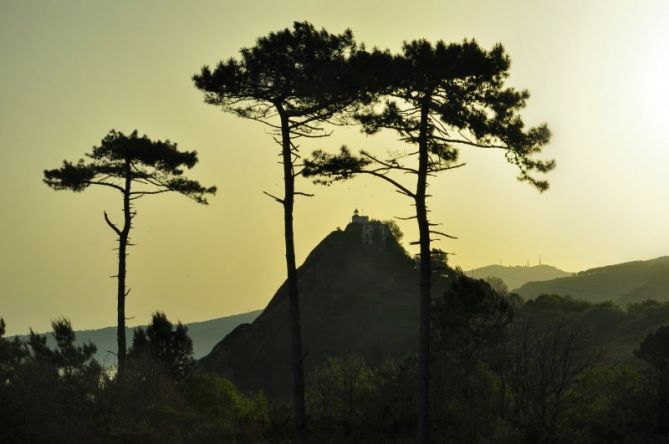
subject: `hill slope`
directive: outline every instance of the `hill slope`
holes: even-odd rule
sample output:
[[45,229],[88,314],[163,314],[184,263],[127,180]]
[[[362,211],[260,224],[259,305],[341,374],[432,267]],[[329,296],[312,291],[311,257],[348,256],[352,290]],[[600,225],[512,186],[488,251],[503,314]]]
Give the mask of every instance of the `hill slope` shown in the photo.
[[569,276],[572,274],[549,265],[523,266],[511,266],[492,265],[466,271],[465,274],[470,277],[477,279],[485,279],[492,276],[502,279],[510,290],[516,289],[531,281],[542,281]]
[[[188,334],[192,338],[195,358],[199,358],[207,354],[220,339],[242,323],[251,322],[260,314],[260,309],[246,313],[223,317],[200,322],[185,324],[188,328]],[[99,329],[75,331],[76,340],[79,344],[90,341],[94,343],[97,347],[96,359],[106,365],[116,365],[116,355],[114,354],[117,349],[116,338],[116,327],[107,327]],[[125,329],[130,346],[132,340],[134,327]],[[46,333],[48,345],[55,347],[55,342],[51,334]],[[22,339],[26,336],[18,336]]]
[[[340,356],[351,352],[363,354],[370,365],[378,364],[386,357],[402,357],[416,349],[418,312],[418,276],[413,261],[391,235],[380,237],[381,231],[388,228],[381,224],[375,224],[376,235],[374,245],[364,245],[361,224],[349,224],[345,230],[332,232],[312,251],[298,271],[303,345],[306,354],[305,369],[307,373],[329,356]],[[284,282],[261,315],[253,323],[239,326],[214,348],[211,353],[200,361],[202,366],[230,378],[243,390],[263,390],[272,398],[287,396],[290,391],[290,362],[287,288]],[[444,287],[440,278],[435,286],[435,295]]]
[[531,282],[524,285],[516,291],[526,299],[533,298],[542,294],[553,294],[568,295],[578,299],[594,302],[599,302],[610,300],[622,305],[649,299],[660,301],[669,301],[669,257],[666,256],[644,261],[636,261],[590,269],[569,277],[560,278],[541,282]]

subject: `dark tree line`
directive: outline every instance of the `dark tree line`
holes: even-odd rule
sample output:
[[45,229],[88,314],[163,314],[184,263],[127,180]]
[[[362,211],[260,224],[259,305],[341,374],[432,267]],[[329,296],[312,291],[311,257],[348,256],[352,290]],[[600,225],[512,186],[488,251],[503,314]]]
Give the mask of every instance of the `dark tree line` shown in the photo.
[[[564,443],[579,442],[656,443],[665,442],[666,414],[663,398],[667,394],[658,365],[669,346],[663,327],[645,338],[635,353],[656,362],[646,367],[627,354],[625,361],[616,361],[607,356],[611,343],[601,342],[606,333],[598,331],[607,320],[608,307],[557,296],[543,296],[526,304],[516,296],[498,292],[486,283],[455,274],[449,290],[435,299],[432,321],[432,338],[430,426],[434,442],[478,443]],[[330,358],[310,375],[307,396],[313,433],[318,442],[410,442],[416,430],[416,421],[408,420],[417,400],[413,386],[418,376],[418,363],[413,355],[400,362],[389,361],[377,368],[369,368],[361,355]],[[617,311],[632,324],[646,322],[654,315],[652,306],[635,313],[635,307]]]
[[0,442],[9,444],[20,443],[111,443],[148,442],[177,443],[239,442],[259,442],[260,430],[267,427],[268,404],[263,396],[247,396],[241,393],[227,380],[196,371],[192,354],[192,343],[183,324],[173,325],[163,313],[155,313],[148,328],[135,330],[127,361],[126,375],[122,381],[115,377],[113,372],[101,366],[94,358],[96,347],[92,343],[78,344],[69,320],[57,319],[52,324],[52,335],[56,343],[54,348],[47,347],[47,337],[33,332],[24,340],[4,338],[5,322],[0,318]]
[[[575,442],[659,443],[667,440],[666,365],[669,342],[666,326],[654,329],[641,341],[634,353],[640,360],[618,362],[604,358],[601,327],[610,321],[611,308],[555,296],[543,296],[525,303],[486,284],[455,273],[449,289],[435,298],[432,322],[430,425],[434,442],[479,443],[552,443]],[[293,437],[292,409],[281,403],[269,404],[262,395],[241,394],[228,380],[200,372],[192,358],[192,343],[183,324],[172,324],[163,313],[155,313],[147,329],[136,329],[128,355],[126,376],[121,382],[94,360],[95,344],[78,343],[69,321],[59,318],[52,323],[55,348],[47,347],[46,337],[33,332],[24,340],[4,338],[5,322],[0,319],[0,439],[3,443],[130,442],[202,443],[211,442],[287,442]],[[415,438],[418,364],[415,354],[398,361],[389,360],[372,369],[361,355],[330,357],[307,376],[306,402],[312,442],[405,442]],[[639,327],[669,310],[669,304],[646,304],[616,311],[619,323]]]
[[657,416],[657,431],[666,441],[669,437],[669,326],[664,326],[653,332],[647,335],[634,352],[637,357],[645,361],[650,365],[652,373],[652,377],[656,382]]

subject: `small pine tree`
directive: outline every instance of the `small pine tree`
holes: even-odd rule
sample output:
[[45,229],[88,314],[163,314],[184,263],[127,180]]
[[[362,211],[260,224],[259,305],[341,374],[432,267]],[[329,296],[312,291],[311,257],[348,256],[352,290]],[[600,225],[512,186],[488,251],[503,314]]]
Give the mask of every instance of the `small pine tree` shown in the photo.
[[128,353],[131,360],[151,359],[158,363],[160,368],[172,377],[179,380],[185,377],[193,367],[195,363],[193,356],[193,345],[192,340],[187,333],[188,329],[180,322],[175,326],[169,321],[163,312],[157,312],[153,314],[151,324],[145,329],[140,327],[135,330],[132,347]]

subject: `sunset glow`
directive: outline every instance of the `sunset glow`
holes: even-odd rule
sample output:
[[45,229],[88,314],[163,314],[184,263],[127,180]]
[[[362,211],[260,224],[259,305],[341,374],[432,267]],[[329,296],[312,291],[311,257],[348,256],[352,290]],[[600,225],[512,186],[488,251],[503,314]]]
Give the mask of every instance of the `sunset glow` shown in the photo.
[[[239,48],[252,46],[257,37],[304,19],[335,33],[351,28],[358,42],[398,51],[403,40],[421,37],[434,42],[475,38],[485,49],[502,42],[512,61],[508,84],[531,92],[524,117],[529,126],[547,122],[554,136],[541,157],[556,159],[557,168],[547,176],[552,188],[542,194],[515,180],[517,172],[500,153],[463,148],[461,155],[467,166],[433,180],[432,218],[459,240],[441,240],[439,247],[454,254],[452,264],[467,269],[501,262],[505,265],[547,263],[568,271],[669,254],[669,182],[669,9],[663,1],[526,2],[472,1],[364,2],[348,0],[339,2],[297,1],[248,3],[204,1],[195,6],[185,2],[132,1],[2,2],[0,6],[0,132],[2,136],[0,190],[2,213],[0,236],[0,314],[7,320],[9,333],[47,330],[50,320],[65,313],[79,329],[114,325],[114,236],[103,220],[103,210],[118,218],[120,207],[111,190],[92,190],[81,194],[52,192],[41,181],[42,171],[87,152],[110,128],[176,141],[181,149],[198,150],[200,161],[192,176],[219,189],[208,208],[196,206],[179,196],[158,196],[142,202],[135,224],[130,257],[128,315],[143,323],[156,308],[187,322],[263,308],[285,278],[281,209],[262,192],[278,193],[282,186],[276,146],[260,124],[236,118],[204,103],[190,78],[201,68],[238,55]],[[298,199],[295,214],[297,265],[328,233],[347,224],[355,207],[380,220],[411,214],[408,201],[374,180],[364,178],[320,188],[301,178],[297,188],[316,197]],[[342,145],[379,152],[406,149],[393,133],[364,137],[357,128],[335,128],[330,138],[303,141],[300,150],[307,155],[317,149],[335,151]],[[413,255],[417,231],[412,221],[397,221],[405,234],[404,245]]]

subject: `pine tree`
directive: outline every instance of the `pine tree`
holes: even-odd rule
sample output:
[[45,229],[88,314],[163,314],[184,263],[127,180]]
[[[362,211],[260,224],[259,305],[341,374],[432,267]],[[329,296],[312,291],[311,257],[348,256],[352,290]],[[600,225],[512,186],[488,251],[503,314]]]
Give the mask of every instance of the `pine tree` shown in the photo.
[[152,141],[146,136],[138,136],[137,130],[127,135],[112,129],[98,146],[93,147],[91,152],[74,164],[66,160],[60,168],[44,171],[44,183],[56,190],[69,190],[81,193],[90,186],[100,186],[118,191],[122,197],[123,225],[113,223],[105,210],[104,214],[105,221],[118,237],[117,311],[118,375],[122,380],[126,365],[125,300],[130,290],[126,290],[126,268],[127,251],[132,223],[137,213],[134,208],[134,201],[145,196],[170,192],[182,194],[201,204],[207,204],[206,195],[216,193],[216,187],[204,187],[199,182],[184,177],[184,168],[192,168],[197,162],[197,153],[193,151],[179,151],[176,144],[169,141]]
[[289,303],[294,415],[297,442],[305,442],[304,375],[299,303],[294,241],[293,214],[295,196],[310,196],[295,189],[295,180],[300,174],[298,139],[324,137],[330,135],[324,124],[335,122],[343,111],[367,100],[363,89],[359,87],[359,76],[354,67],[370,66],[372,58],[368,53],[358,50],[350,29],[341,34],[332,34],[323,29],[319,31],[307,22],[295,22],[293,28],[271,33],[258,39],[255,46],[242,49],[240,60],[232,59],[220,63],[213,70],[206,66],[193,79],[196,87],[205,93],[205,101],[239,117],[258,121],[266,125],[279,147],[283,171],[284,189],[283,198],[264,192],[282,205],[284,216],[284,231]]
[[[416,219],[419,231],[419,240],[411,243],[420,246],[420,278],[418,443],[428,442],[430,326],[432,260],[430,255],[432,236],[455,237],[434,229],[435,224],[429,220],[428,197],[429,179],[439,173],[464,166],[458,159],[459,148],[465,146],[503,151],[508,161],[520,168],[519,180],[528,182],[541,191],[548,189],[548,183],[533,176],[533,172],[546,173],[554,167],[554,162],[537,160],[533,158],[551,138],[546,124],[527,129],[518,113],[524,107],[529,95],[526,91],[519,91],[503,86],[511,63],[500,44],[489,51],[482,50],[475,41],[449,44],[440,41],[434,45],[424,40],[417,40],[404,44],[402,54],[395,57],[393,63],[385,67],[385,81],[378,81],[376,94],[383,93],[386,99],[382,105],[376,103],[365,112],[357,113],[356,117],[365,132],[372,135],[386,128],[395,131],[402,141],[414,146],[411,152],[383,158],[364,151],[355,156],[345,146],[337,156],[318,150],[305,163],[305,176],[315,176],[318,183],[329,184],[335,181],[348,179],[358,174],[369,174],[390,183],[400,194],[407,196],[415,207],[415,214],[405,219]],[[417,180],[413,188],[392,174],[411,175]]]

